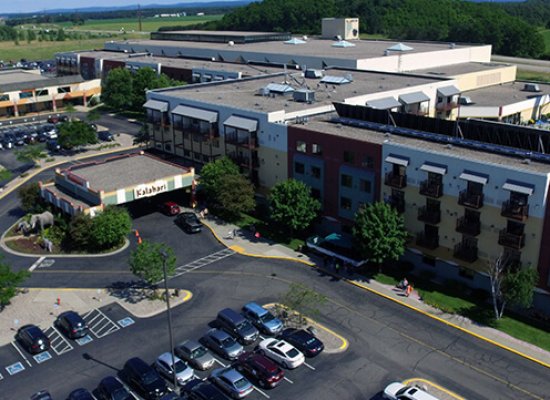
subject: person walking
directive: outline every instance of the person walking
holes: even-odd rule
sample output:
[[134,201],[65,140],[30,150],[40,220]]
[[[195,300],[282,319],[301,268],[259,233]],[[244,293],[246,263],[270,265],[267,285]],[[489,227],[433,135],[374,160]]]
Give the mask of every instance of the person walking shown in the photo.
[[412,288],[413,289],[411,284],[408,284],[406,287],[405,293],[406,297],[409,297],[412,292]]

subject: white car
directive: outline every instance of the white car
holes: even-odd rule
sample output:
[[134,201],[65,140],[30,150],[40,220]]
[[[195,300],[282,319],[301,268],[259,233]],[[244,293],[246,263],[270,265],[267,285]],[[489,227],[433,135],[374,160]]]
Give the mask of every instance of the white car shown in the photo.
[[407,386],[399,382],[393,382],[387,386],[384,390],[383,395],[384,398],[392,400],[439,400],[439,399],[414,386]]
[[[167,352],[159,356],[155,363],[155,367],[159,373],[172,382],[174,371],[171,353]],[[174,360],[176,375],[176,379],[179,385],[183,386],[187,381],[193,378],[194,374],[193,369],[186,364],[186,363],[176,356],[174,356]]]
[[272,338],[268,338],[261,341],[258,346],[260,353],[270,358],[284,367],[288,369],[293,369],[298,367],[304,363],[305,359],[304,354],[302,353],[286,341]]

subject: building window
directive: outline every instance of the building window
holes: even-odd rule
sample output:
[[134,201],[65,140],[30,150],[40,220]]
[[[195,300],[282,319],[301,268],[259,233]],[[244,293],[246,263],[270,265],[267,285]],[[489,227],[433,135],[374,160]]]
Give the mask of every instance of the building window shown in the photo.
[[319,179],[321,178],[321,169],[319,167],[315,166],[311,166],[311,174],[314,178]]
[[219,138],[217,138],[212,140],[212,146],[215,148],[219,148],[220,146],[220,142]]
[[344,151],[343,156],[343,160],[344,162],[352,164],[354,161],[354,153],[349,151]]
[[312,153],[318,155],[322,155],[322,146],[318,144],[313,143],[312,146]]
[[70,86],[65,86],[63,87],[58,87],[57,92],[61,94],[62,93],[70,93],[71,89],[70,91]]
[[194,152],[193,155],[194,155],[194,159],[200,161],[201,159],[201,154],[198,152]]
[[362,165],[364,168],[373,169],[374,167],[374,161],[372,157],[368,155],[365,155],[363,160]]
[[298,152],[305,153],[307,150],[306,142],[302,141],[297,141],[296,144],[296,151]]
[[10,99],[8,94],[2,94],[4,95],[0,95],[0,101],[9,101]]
[[443,97],[442,96],[438,96],[437,98],[437,102],[440,103],[444,102],[443,101]]
[[321,194],[319,189],[312,188],[311,191],[311,196],[316,199],[319,200],[321,199]]
[[371,181],[362,179],[360,181],[360,191],[367,193],[371,193],[372,188],[372,184]]
[[341,209],[346,210],[351,210],[352,206],[352,202],[351,199],[345,197],[341,197],[340,200],[340,205]]
[[47,96],[49,94],[48,89],[41,89],[36,91],[36,95],[37,97],[42,96]]
[[203,154],[203,161],[204,163],[208,163],[210,161],[210,157],[207,155]]
[[353,179],[352,176],[344,174],[342,174],[341,177],[341,186],[349,188],[352,188],[353,183]]
[[25,99],[32,98],[33,96],[32,90],[27,92],[22,92],[19,94],[19,98],[21,99]]
[[186,149],[184,149],[184,156],[190,158],[191,156],[191,151]]
[[295,162],[295,165],[294,170],[296,174],[304,174],[305,170],[305,168],[304,164],[299,162]]

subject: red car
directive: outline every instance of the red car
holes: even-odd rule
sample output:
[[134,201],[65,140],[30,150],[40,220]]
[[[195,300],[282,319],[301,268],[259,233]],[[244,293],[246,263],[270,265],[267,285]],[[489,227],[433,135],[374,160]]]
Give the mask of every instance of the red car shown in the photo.
[[179,214],[181,210],[178,204],[174,202],[170,201],[167,202],[160,204],[160,208],[161,212],[167,215],[172,216]]
[[234,367],[245,376],[253,380],[256,380],[261,387],[266,388],[272,388],[278,385],[284,379],[284,371],[274,362],[268,358],[260,354],[252,352],[245,352],[236,360]]

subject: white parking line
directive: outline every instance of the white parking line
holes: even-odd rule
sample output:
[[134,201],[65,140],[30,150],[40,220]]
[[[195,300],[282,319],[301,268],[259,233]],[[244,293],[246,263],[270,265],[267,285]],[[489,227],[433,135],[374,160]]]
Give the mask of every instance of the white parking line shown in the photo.
[[295,383],[294,382],[285,376],[285,377],[282,378],[291,384]]
[[34,262],[28,270],[30,272],[34,271],[34,269],[38,267],[46,257],[44,256],[43,256],[38,259],[38,260]]
[[13,346],[18,352],[25,361],[31,368],[32,366],[32,364],[31,363],[23,353],[19,347],[17,346],[15,342],[11,342],[11,343]]
[[130,394],[134,399],[139,400],[140,400],[140,397],[135,394],[128,386],[127,384],[120,379],[119,378],[115,376],[115,379],[122,384],[122,385]]
[[265,397],[265,398],[270,399],[270,396],[266,393],[261,390],[257,387],[253,385],[253,388],[258,392]]
[[316,370],[316,368],[305,362],[303,364],[307,367],[311,369],[312,370]]
[[[50,340],[50,346],[58,356],[59,355],[63,354],[73,349],[73,347],[55,327],[52,326],[46,330],[46,334]],[[59,350],[61,344],[65,345]],[[49,333],[48,333],[50,329],[53,330]]]
[[99,309],[94,309],[89,312],[83,316],[83,318],[88,326],[90,330],[97,338],[101,338],[115,331],[120,329],[120,326],[118,325],[108,317]]
[[226,366],[226,365],[216,358],[214,358],[214,361],[221,365],[221,366],[225,368]]

